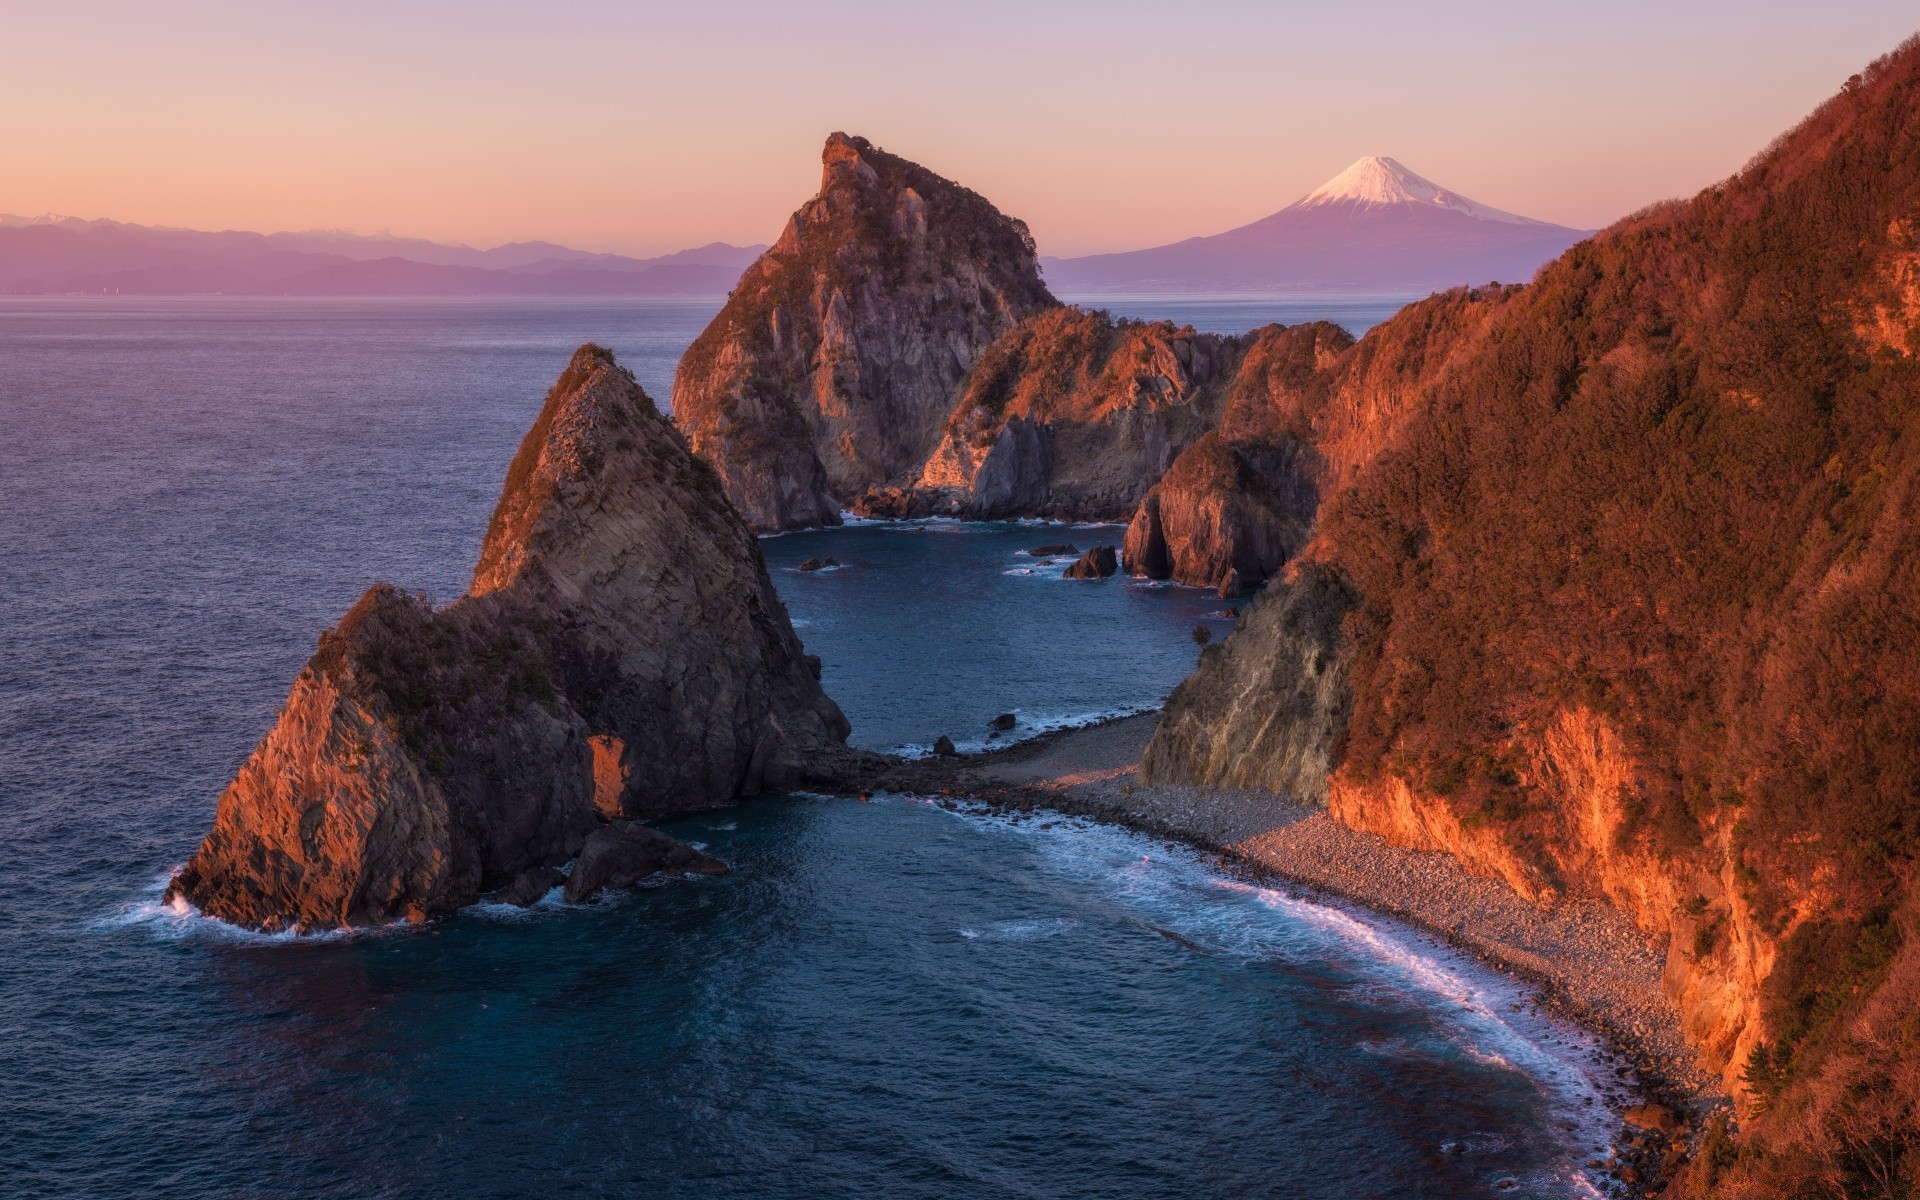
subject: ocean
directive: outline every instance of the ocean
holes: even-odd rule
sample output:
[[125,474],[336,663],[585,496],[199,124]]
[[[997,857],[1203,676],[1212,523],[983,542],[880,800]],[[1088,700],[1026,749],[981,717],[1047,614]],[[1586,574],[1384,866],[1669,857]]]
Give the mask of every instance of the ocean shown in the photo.
[[[482,905],[424,928],[311,938],[262,938],[158,907],[159,886],[205,833],[218,792],[264,731],[318,635],[375,579],[449,598],[463,590],[508,458],[575,344],[607,344],[664,405],[675,359],[718,302],[0,299],[0,630],[0,1194],[17,1197],[1022,1196],[1562,1196],[1595,1194],[1583,1165],[1605,1150],[1608,1070],[1583,1035],[1541,1016],[1511,983],[1390,922],[1244,881],[1194,852],[1080,821],[945,810],[913,797],[763,799],[669,825],[735,866],[731,876],[525,912]],[[941,734],[986,747],[989,717],[1011,710],[1025,732],[1155,704],[1194,664],[1193,626],[1227,627],[1220,600],[1184,587],[1066,581],[1028,552],[1042,542],[1117,542],[1116,527],[873,523],[762,540],[776,583],[862,745],[911,750]],[[1340,298],[1100,298],[1108,309],[1229,330],[1323,314],[1362,328],[1393,309]],[[799,573],[801,560],[828,554],[839,569]]]

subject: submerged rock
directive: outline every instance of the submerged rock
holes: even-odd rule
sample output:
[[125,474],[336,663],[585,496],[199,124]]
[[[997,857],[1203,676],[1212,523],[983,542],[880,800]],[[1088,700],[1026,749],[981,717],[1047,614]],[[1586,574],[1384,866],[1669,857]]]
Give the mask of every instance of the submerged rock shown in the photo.
[[514,458],[468,594],[445,606],[377,584],[320,641],[269,732],[220,798],[212,831],[167,890],[212,916],[256,929],[317,928],[425,919],[457,908],[535,868],[571,859],[603,819],[653,816],[721,804],[741,795],[787,788],[846,755],[847,721],[824,692],[771,584],[756,539],[727,502],[720,483],[608,351],[590,345],[575,353]]
[[1115,548],[1110,545],[1100,545],[1090,549],[1065,570],[1064,577],[1074,579],[1104,579],[1117,573],[1119,564]]
[[1017,717],[1012,713],[1002,713],[993,718],[988,724],[991,729],[997,731],[1009,731],[1017,726]]
[[495,899],[499,902],[520,907],[529,907],[541,900],[555,888],[565,885],[566,876],[554,867],[542,865],[527,869],[496,894]]
[[1061,542],[1047,544],[1032,548],[1029,552],[1030,556],[1037,558],[1059,555],[1058,556],[1076,555],[1080,553],[1078,547],[1070,543]]

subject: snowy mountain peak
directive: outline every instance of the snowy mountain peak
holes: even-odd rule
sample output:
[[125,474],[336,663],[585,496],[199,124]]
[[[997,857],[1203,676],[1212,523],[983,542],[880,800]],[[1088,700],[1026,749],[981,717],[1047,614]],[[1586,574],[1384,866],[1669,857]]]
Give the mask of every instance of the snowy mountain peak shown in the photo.
[[1386,206],[1407,204],[1443,208],[1478,219],[1510,224],[1533,225],[1544,223],[1481,204],[1443,188],[1416,174],[1390,157],[1367,156],[1360,159],[1338,175],[1291,206],[1295,210],[1318,208],[1333,205]]

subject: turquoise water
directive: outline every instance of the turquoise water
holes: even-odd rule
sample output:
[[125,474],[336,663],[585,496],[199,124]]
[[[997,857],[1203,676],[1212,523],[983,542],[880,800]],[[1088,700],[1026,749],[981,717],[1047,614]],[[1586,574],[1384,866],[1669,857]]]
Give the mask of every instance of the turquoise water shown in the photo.
[[[1580,1039],[1533,1017],[1505,984],[1400,931],[1231,879],[1195,857],[1116,830],[950,813],[907,798],[764,800],[673,825],[735,865],[733,875],[524,915],[480,907],[424,929],[325,939],[263,939],[155,908],[160,882],[206,832],[216,795],[267,725],[318,634],[375,578],[450,596],[462,590],[508,457],[572,345],[603,340],[658,393],[711,304],[594,302],[40,301],[0,303],[0,584],[7,648],[0,676],[0,1194],[25,1197],[848,1196],[1579,1195],[1604,1104]],[[1018,550],[1063,536],[1087,545],[1113,530],[951,525],[853,528],[763,541],[781,591],[867,745],[984,739],[986,717],[1011,709],[1030,727],[1158,698],[1193,662],[1190,629],[1220,602],[1187,589],[1062,581]],[[783,569],[824,551],[847,565],[818,575]]]

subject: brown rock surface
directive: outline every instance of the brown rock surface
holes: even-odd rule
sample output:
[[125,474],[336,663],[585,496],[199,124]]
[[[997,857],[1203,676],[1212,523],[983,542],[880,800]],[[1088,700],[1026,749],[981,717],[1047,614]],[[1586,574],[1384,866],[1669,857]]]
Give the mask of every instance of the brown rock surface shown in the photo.
[[1224,388],[1240,358],[1243,340],[1206,334],[1167,322],[1115,321],[1107,313],[1060,307],[1034,316],[1003,336],[981,355],[952,404],[943,432],[910,488],[927,512],[982,518],[1036,515],[1078,520],[1125,518],[1143,494],[1185,447],[1218,422],[1225,405]]
[[565,885],[564,897],[570,904],[584,901],[603,889],[622,889],[658,873],[716,875],[727,873],[727,865],[659,831],[634,821],[616,820],[597,829],[586,838]]
[[426,599],[377,584],[327,634],[294,685],[277,722],[219,800],[213,830],[168,889],[215,917],[256,928],[317,928],[423,919],[461,906],[529,869],[570,859],[605,814],[648,818],[795,784],[811,767],[845,754],[846,720],[824,694],[771,585],[754,536],[727,503],[719,483],[607,351],[588,345],[574,355],[514,458],[468,595],[436,610]]
[[1570,251],[1526,287],[1435,296],[1368,334],[1314,422],[1313,448],[1324,461],[1319,527],[1298,576],[1334,575],[1353,600],[1341,621],[1315,621],[1294,584],[1262,599],[1171,699],[1142,774],[1203,784],[1250,778],[1327,804],[1331,817],[1404,848],[1441,851],[1544,907],[1599,900],[1626,914],[1667,957],[1663,986],[1703,1064],[1741,1101],[1740,1147],[1694,1164],[1668,1194],[1899,1194],[1920,1176],[1920,901],[1912,865],[1920,859],[1920,608],[1920,380],[1904,286],[1911,214],[1920,210],[1920,41],[1875,65],[1729,181],[1630,218]]
[[836,132],[826,143],[821,191],[795,214],[774,246],[743,275],[727,304],[684,355],[676,375],[672,408],[695,450],[718,470],[729,497],[756,529],[771,530],[838,524],[840,506],[861,493],[911,476],[939,440],[960,381],[981,351],[1020,320],[1057,304],[1040,281],[1032,240],[1023,224],[1000,213],[979,195],[857,138]]
[[1091,547],[1063,572],[1063,577],[1071,579],[1105,579],[1118,572],[1118,560],[1115,548],[1109,545]]

